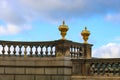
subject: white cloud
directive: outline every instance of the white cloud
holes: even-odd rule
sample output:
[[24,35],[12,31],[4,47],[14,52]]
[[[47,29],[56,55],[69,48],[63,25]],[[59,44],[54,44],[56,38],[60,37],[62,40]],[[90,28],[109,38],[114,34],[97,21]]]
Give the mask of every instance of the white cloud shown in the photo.
[[120,13],[116,13],[118,14],[107,14],[105,17],[106,20],[109,21],[116,22],[120,22]]
[[31,25],[27,23],[29,20],[25,13],[23,13],[25,12],[20,10],[22,10],[22,6],[21,8],[19,7],[23,5],[19,5],[15,0],[0,0],[0,21],[5,22],[2,24],[1,22],[0,27],[0,36],[10,35],[14,35],[26,30],[29,30],[33,27],[29,26]]
[[[18,24],[16,25],[21,24],[22,24],[27,21],[25,19],[24,17],[25,16],[20,13],[20,8],[17,6],[18,5],[13,2],[15,0],[0,0],[0,6],[1,4],[0,9],[0,20],[2,20],[7,23],[14,24]],[[14,3],[14,4],[13,5],[13,3]]]
[[8,33],[12,34],[16,34],[16,33],[20,32],[20,28],[14,25],[10,24],[8,24],[7,27],[7,29],[6,29]]
[[37,13],[39,17],[42,16],[43,16],[47,19],[51,18],[51,19],[55,20],[62,19],[67,19],[76,18],[80,17],[78,18],[88,17],[96,15],[105,15],[110,12],[119,12],[120,10],[119,8],[120,6],[119,4],[120,2],[119,0],[109,0],[109,2],[106,0],[73,0],[75,1],[71,0],[36,0],[38,1],[33,0],[29,0],[29,3],[28,0],[21,0],[19,3],[23,5],[24,7],[25,5],[26,10],[32,9],[30,10],[33,11]]
[[93,52],[92,52],[94,57],[108,58],[120,58],[120,44],[114,43],[109,43],[105,45],[104,45],[101,47],[97,49],[93,50]]
[[19,33],[25,30],[27,30],[31,29],[31,26],[27,26],[27,25],[20,27],[12,24],[9,24],[5,25],[0,25],[0,36],[9,35],[14,35]]
[[[120,0],[86,0],[0,0],[0,21],[4,21],[7,26],[5,28],[2,24],[0,28],[1,30],[0,34],[7,34],[6,31],[8,31],[8,33],[14,34],[20,32],[21,32],[21,28],[23,31],[25,27],[21,27],[21,25],[23,26],[24,24],[29,25],[30,25],[31,21],[40,19],[41,20],[49,20],[58,22],[60,20],[67,20],[79,18],[81,19],[83,18],[87,18],[96,15],[107,15],[107,14],[112,12],[116,13],[120,12],[120,4],[119,6]],[[109,20],[114,20],[119,19],[118,16],[120,15],[116,16],[116,17],[110,14],[110,15],[107,16],[108,21]],[[14,31],[12,31],[9,29],[8,29],[11,24]]]
[[120,0],[88,0],[0,0],[0,19],[1,19],[12,24],[21,24],[26,23],[34,19],[38,19],[55,20],[53,21],[67,19],[88,17],[96,15],[105,15],[111,12],[115,12],[116,13],[120,12],[120,4],[119,6]]
[[16,26],[11,24],[7,24],[6,26],[2,25],[0,27],[0,35],[9,35],[7,34],[11,35],[9,34],[15,34],[20,32],[20,28]]

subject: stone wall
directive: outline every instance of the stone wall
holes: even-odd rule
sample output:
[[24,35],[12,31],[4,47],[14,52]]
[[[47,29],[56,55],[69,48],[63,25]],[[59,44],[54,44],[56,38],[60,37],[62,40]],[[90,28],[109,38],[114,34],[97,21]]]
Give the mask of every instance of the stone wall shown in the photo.
[[0,57],[0,80],[71,80],[72,68],[72,64],[70,59],[68,58],[62,57],[64,58],[58,57],[50,57],[46,58],[34,57],[29,58],[27,57]]
[[80,68],[80,66],[76,67],[74,65],[75,65],[75,61],[73,65],[71,58],[67,57],[43,57],[45,58],[37,57],[14,57],[10,56],[12,57],[0,57],[0,80],[120,80],[120,77],[118,76],[88,76],[85,75],[81,76],[81,74],[75,74],[74,71],[75,67],[78,71],[76,72],[82,71],[78,68]]

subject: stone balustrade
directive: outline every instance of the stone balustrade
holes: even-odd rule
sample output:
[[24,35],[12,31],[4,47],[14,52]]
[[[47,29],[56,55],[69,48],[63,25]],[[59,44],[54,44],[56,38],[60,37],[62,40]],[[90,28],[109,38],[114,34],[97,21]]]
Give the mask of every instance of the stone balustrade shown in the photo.
[[40,56],[41,57],[50,55],[48,56],[55,56],[55,52],[56,54],[55,49],[55,42],[49,41],[50,42],[45,41],[47,42],[25,42],[11,41],[0,41],[0,45],[1,51],[0,50],[1,56]]
[[[90,77],[91,75],[91,79],[95,79],[96,75],[98,78],[99,76],[106,77],[116,77],[119,79],[118,77],[120,76],[120,59],[118,58],[106,58],[108,59],[100,58],[92,58],[91,55],[91,50],[92,44],[87,44],[75,42],[67,40],[56,40],[54,41],[33,42],[29,42],[11,41],[0,41],[0,75],[0,79],[7,75],[8,77],[12,77],[11,78],[10,80],[19,80],[18,76],[25,78],[29,80],[30,76],[32,76],[33,80],[39,80],[40,78],[44,78],[41,80],[53,80],[53,78],[56,78],[56,80],[80,80],[86,76]],[[38,72],[36,71],[39,70]],[[54,75],[53,73],[54,70]],[[80,77],[75,77],[78,76]],[[6,80],[8,79],[7,77]],[[42,70],[42,74],[41,72]]]
[[[18,56],[23,57],[21,56],[27,57],[25,56],[34,57],[32,56],[41,57],[50,57],[63,56],[67,56],[73,58],[84,58],[85,56],[85,44],[74,42],[66,40],[56,40],[54,41],[35,42],[28,42],[12,41],[0,41],[0,56]],[[90,47],[93,45],[88,46]],[[88,43],[87,45],[89,45]]]
[[99,59],[74,59],[72,60],[73,64],[73,73],[74,75],[89,76],[120,76],[120,59],[118,58],[101,59],[97,58]]

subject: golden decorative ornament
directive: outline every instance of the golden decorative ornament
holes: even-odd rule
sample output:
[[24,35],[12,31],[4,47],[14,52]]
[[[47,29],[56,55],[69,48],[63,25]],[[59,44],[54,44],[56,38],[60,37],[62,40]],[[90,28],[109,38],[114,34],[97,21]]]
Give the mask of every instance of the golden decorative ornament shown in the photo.
[[59,26],[59,31],[61,32],[62,40],[65,40],[65,35],[66,37],[67,32],[69,29],[67,25],[66,26],[64,21],[63,20],[63,24]]
[[87,28],[86,26],[84,30],[82,30],[81,34],[83,37],[84,43],[87,44],[88,42],[87,41],[90,34],[90,33],[87,29]]

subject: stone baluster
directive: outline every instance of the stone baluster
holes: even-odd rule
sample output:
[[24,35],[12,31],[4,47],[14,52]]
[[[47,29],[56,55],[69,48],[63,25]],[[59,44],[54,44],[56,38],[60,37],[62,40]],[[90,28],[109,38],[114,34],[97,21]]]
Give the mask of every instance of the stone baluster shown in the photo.
[[106,64],[104,63],[102,63],[102,75],[106,74],[105,73]]
[[116,63],[116,73],[119,77],[119,63]]
[[8,49],[7,53],[8,51],[8,55],[9,57],[11,52],[10,49],[11,45],[8,45]]
[[72,57],[74,57],[74,47],[72,45],[71,52]]
[[103,74],[105,75],[108,71],[108,68],[107,63],[104,63],[105,67]]
[[94,71],[97,75],[97,65],[98,63],[93,64],[95,65]]
[[46,46],[46,50],[45,53],[47,57],[48,55],[48,46]]
[[73,56],[75,59],[75,45],[73,48]]
[[103,73],[103,68],[104,68],[102,63],[101,62],[100,69],[100,75],[104,74]]
[[53,46],[51,46],[50,55],[53,56],[53,49],[52,51]]
[[21,56],[22,52],[21,48],[23,47],[20,45],[19,46],[19,56]]
[[113,73],[114,76],[116,73],[116,63],[112,63]]
[[74,59],[76,55],[76,49],[74,45]]
[[108,69],[107,73],[108,73],[112,72],[110,71],[111,67],[111,64],[109,63],[107,63],[107,67]]
[[80,50],[78,46],[77,48],[77,58],[81,57],[80,56],[79,51],[80,53]]
[[34,46],[30,45],[30,55],[32,58],[33,54],[32,56],[33,52],[32,49],[33,47]]
[[116,66],[115,71],[116,76],[118,72],[118,65],[119,64],[115,63],[115,68]]
[[35,50],[36,48],[35,52],[35,56],[38,56],[38,46],[35,46]]
[[93,63],[90,63],[89,72],[91,76],[93,73]]
[[13,50],[13,55],[16,56],[16,45],[13,45],[14,51]]
[[89,75],[92,75],[90,76],[94,75],[94,70],[95,66],[93,62],[92,64],[91,62],[89,70]]
[[40,54],[42,58],[43,56],[43,46],[44,45],[40,46],[41,49]]
[[24,57],[27,57],[27,49],[26,51],[27,47],[26,44],[25,46],[24,44]]
[[106,66],[107,64],[107,69],[106,73],[109,73],[110,72],[111,64],[107,63]]
[[5,46],[6,45],[2,44],[3,50],[2,51],[2,55],[5,56]]
[[100,75],[100,63],[98,63],[97,66],[97,74]]
[[83,57],[83,54],[82,47],[79,47],[79,56],[82,57]]
[[71,45],[71,52],[70,50],[71,57],[72,59],[73,55],[73,47]]
[[57,54],[56,47],[54,45],[54,50],[55,56]]
[[118,70],[119,75],[118,73],[119,77],[120,75],[120,63],[118,63],[118,68],[119,72]]
[[119,74],[119,63],[117,63],[117,67],[116,72],[118,76]]
[[74,57],[75,59],[77,55],[76,46],[74,46]]

